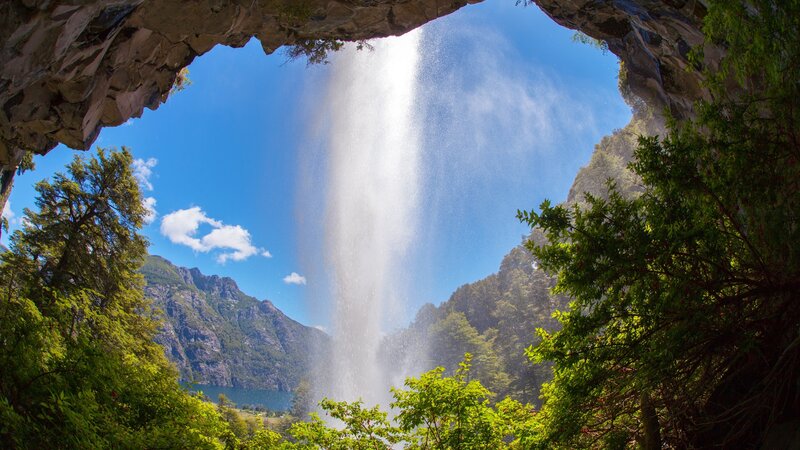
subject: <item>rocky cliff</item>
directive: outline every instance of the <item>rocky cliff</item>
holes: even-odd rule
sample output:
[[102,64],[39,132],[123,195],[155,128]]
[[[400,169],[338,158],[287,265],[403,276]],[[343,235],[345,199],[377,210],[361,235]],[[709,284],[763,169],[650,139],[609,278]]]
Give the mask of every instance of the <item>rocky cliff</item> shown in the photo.
[[[0,3],[0,204],[7,198],[15,169],[26,150],[44,154],[60,142],[77,149],[88,149],[104,126],[116,126],[165,101],[179,70],[218,44],[242,47],[252,36],[258,38],[267,54],[284,45],[335,39],[355,40],[403,33],[476,0],[50,0],[13,0]],[[706,10],[706,0],[535,0],[536,4],[559,23],[607,42],[609,49],[625,62],[631,89],[658,110],[668,105],[677,116],[690,114],[692,101],[704,95],[697,70],[687,60],[690,47],[702,44],[701,22]],[[714,64],[722,54],[718,48],[705,48],[706,64]]]
[[305,326],[289,318],[267,300],[260,301],[241,292],[232,279],[204,275],[197,269],[180,268],[159,256],[150,256],[142,269],[146,281],[145,294],[164,315],[164,325],[156,341],[163,346],[168,357],[179,368],[181,379],[204,384],[290,391],[296,388],[300,380],[309,370],[309,356],[313,349],[326,345],[327,336],[317,329]]

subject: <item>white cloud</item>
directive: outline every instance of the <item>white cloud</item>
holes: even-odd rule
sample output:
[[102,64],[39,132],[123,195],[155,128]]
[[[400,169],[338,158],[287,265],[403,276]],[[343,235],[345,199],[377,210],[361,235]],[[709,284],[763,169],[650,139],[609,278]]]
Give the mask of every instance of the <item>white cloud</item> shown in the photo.
[[2,217],[8,220],[9,224],[11,224],[14,219],[16,215],[15,214],[12,210],[11,208],[11,204],[10,200],[7,200],[4,206],[2,213]]
[[224,225],[213,230],[202,238],[201,242],[207,248],[229,248],[235,251],[220,254],[217,259],[220,263],[224,263],[229,259],[236,261],[242,261],[259,252],[259,249],[252,245],[249,232],[245,229],[238,225]]
[[153,186],[149,180],[152,174],[152,170],[158,163],[157,159],[153,158],[150,158],[146,160],[142,159],[135,159],[133,162],[133,174],[139,183],[143,190],[151,191],[153,190]]
[[185,245],[196,251],[206,252],[210,249],[205,248],[200,240],[194,237],[200,225],[206,223],[215,228],[222,227],[221,222],[216,221],[207,217],[203,211],[198,207],[194,207],[187,209],[177,210],[163,217],[160,229],[161,233],[174,243]]
[[[200,207],[195,206],[191,208],[178,210],[164,216],[160,228],[161,234],[168,238],[171,242],[187,246],[196,251],[205,253],[216,249],[227,250],[217,255],[217,262],[225,264],[228,260],[241,261],[254,255],[259,254],[265,257],[272,257],[268,250],[253,245],[249,231],[238,225],[226,225],[219,221],[208,217]],[[204,224],[211,226],[212,230],[200,238],[196,237],[199,227]]]
[[[153,191],[153,186],[149,179],[152,175],[152,170],[158,163],[157,159],[153,158],[149,158],[146,160],[140,158],[133,161],[133,174],[143,191]],[[156,200],[154,197],[146,197],[142,199],[142,205],[146,211],[144,218],[145,225],[152,223],[157,218],[157,212],[155,208]],[[126,124],[131,121],[129,120]]]
[[120,126],[125,126],[125,127],[133,125],[133,118],[131,118],[129,119]]
[[302,285],[306,285],[306,278],[303,276],[295,272],[293,272],[290,274],[283,278],[284,283],[289,284]]
[[313,328],[315,328],[325,333],[328,333],[329,331],[327,327],[322,325],[313,325]]
[[157,216],[157,212],[155,208],[157,202],[154,197],[147,197],[142,199],[142,204],[146,211],[144,218],[144,223],[147,225],[151,223],[155,220]]

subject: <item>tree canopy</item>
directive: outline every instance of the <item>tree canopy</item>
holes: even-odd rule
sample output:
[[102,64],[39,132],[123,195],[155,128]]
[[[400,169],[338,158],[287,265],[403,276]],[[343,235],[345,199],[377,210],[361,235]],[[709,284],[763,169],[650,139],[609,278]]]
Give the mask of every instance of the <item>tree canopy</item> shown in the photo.
[[564,329],[555,333],[540,332],[542,342],[528,351],[533,361],[554,360],[556,378],[544,389],[545,405],[538,418],[540,446],[623,447],[637,442],[645,448],[728,446],[761,445],[776,424],[798,418],[798,378],[800,374],[800,302],[800,243],[797,224],[800,212],[798,118],[798,55],[800,9],[797,2],[757,1],[749,8],[738,2],[714,2],[705,21],[708,38],[728,45],[729,55],[718,70],[706,73],[712,98],[697,104],[695,120],[673,124],[667,138],[642,137],[630,168],[641,178],[644,192],[634,199],[623,197],[612,182],[608,198],[587,196],[585,205],[570,208],[545,201],[539,211],[519,212],[520,219],[546,232],[549,243],[528,245],[545,269],[558,274],[556,290],[573,298],[569,311],[558,314]]
[[[554,292],[572,298],[569,310],[556,313],[562,329],[538,332],[540,340],[525,351],[534,363],[553,362],[554,379],[543,387],[542,410],[507,398],[500,401],[474,375],[503,390],[532,391],[530,384],[511,384],[500,363],[519,348],[526,322],[544,311],[523,301],[541,297],[522,279],[540,275],[517,253],[507,263],[518,266],[506,280],[496,277],[483,286],[467,286],[453,300],[461,309],[426,310],[418,322],[436,340],[437,352],[453,366],[465,347],[476,352],[474,372],[470,353],[450,376],[439,366],[393,390],[396,421],[378,406],[324,400],[320,407],[341,425],[335,428],[313,412],[309,421],[294,423],[284,435],[243,417],[223,398],[217,406],[190,395],[178,385],[176,374],[153,339],[159,319],[143,295],[140,269],[148,243],[138,232],[146,213],[131,167],[131,152],[98,150],[94,158],[76,158],[66,171],[38,184],[37,211],[25,210],[26,222],[13,236],[0,264],[0,442],[3,448],[81,448],[380,449],[400,445],[413,449],[746,447],[769,446],[777,430],[800,419],[800,159],[800,79],[800,1],[750,1],[712,1],[705,17],[707,38],[729,49],[720,66],[706,69],[710,97],[698,103],[694,120],[671,124],[667,137],[641,136],[625,187],[608,182],[608,195],[584,195],[570,206],[543,202],[538,211],[520,211],[519,218],[535,229],[527,245],[540,266],[558,277]],[[490,308],[481,299],[494,296],[497,303]],[[697,49],[691,57],[701,66],[702,54]]]
[[133,158],[127,150],[106,152],[100,149],[89,161],[77,156],[66,171],[36,185],[38,211],[25,210],[26,224],[11,237],[11,249],[3,254],[0,269],[0,366],[0,441],[4,448],[139,448],[172,447],[215,448],[225,425],[212,406],[184,392],[177,383],[176,375],[160,348],[152,340],[157,324],[141,289],[141,277],[137,272],[146,253],[146,240],[137,233],[145,214],[139,189],[130,167]]

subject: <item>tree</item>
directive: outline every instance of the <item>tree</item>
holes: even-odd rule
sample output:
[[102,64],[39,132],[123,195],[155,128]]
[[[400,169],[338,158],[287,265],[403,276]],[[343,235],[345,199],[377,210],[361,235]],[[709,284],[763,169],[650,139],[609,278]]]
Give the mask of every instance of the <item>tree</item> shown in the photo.
[[[293,44],[286,47],[285,53],[288,61],[293,61],[301,57],[305,57],[308,66],[315,65],[325,65],[329,63],[329,55],[343,49],[347,41],[334,38],[323,38],[321,39],[297,39]],[[355,41],[355,49],[359,51],[366,49],[373,50],[372,45],[364,39]]]
[[348,403],[324,399],[319,406],[339,424],[335,427],[330,426],[316,413],[312,413],[310,422],[296,422],[289,431],[293,441],[270,441],[271,448],[280,448],[288,450],[325,449],[332,450],[405,448],[410,449],[526,449],[531,439],[535,416],[532,407],[507,398],[495,405],[490,404],[491,392],[478,381],[470,379],[471,355],[467,354],[454,377],[443,376],[444,368],[440,367],[423,374],[418,378],[408,378],[405,383],[406,389],[392,389],[395,401],[391,406],[397,410],[395,422],[388,421],[388,414],[378,407],[365,408],[361,401]]
[[278,433],[267,429],[256,430],[254,435],[241,444],[241,450],[272,450],[284,448],[290,448]]
[[453,377],[443,377],[444,368],[439,367],[423,374],[418,378],[408,378],[405,383],[407,390],[393,389],[395,400],[391,407],[398,409],[397,421],[402,431],[407,433],[407,449],[510,449],[527,448],[535,418],[533,407],[507,398],[492,406],[489,399],[494,395],[477,380],[470,378],[472,356],[467,352]]
[[473,377],[479,379],[493,390],[497,392],[506,393],[510,381],[508,375],[504,372],[501,362],[496,353],[490,340],[480,334],[467,320],[465,315],[460,312],[451,312],[443,318],[432,325],[429,330],[430,354],[434,357],[438,364],[445,367],[449,374],[455,374],[465,353],[475,354],[475,363],[472,371]]
[[172,86],[170,90],[167,94],[167,97],[170,97],[175,94],[184,90],[184,89],[192,84],[192,81],[189,76],[189,71],[188,67],[183,67],[177,74]]
[[[644,194],[628,200],[611,185],[608,199],[587,196],[585,206],[570,208],[543,203],[539,212],[520,212],[520,219],[546,232],[549,243],[529,246],[544,268],[559,275],[556,291],[573,297],[570,310],[559,315],[564,329],[555,333],[540,332],[542,342],[528,353],[536,361],[555,361],[555,379],[544,388],[546,403],[538,418],[539,446],[622,448],[638,442],[643,448],[728,446],[755,447],[762,445],[775,425],[800,416],[796,401],[800,371],[800,304],[797,297],[800,286],[800,208],[798,118],[800,6],[795,2],[756,1],[748,8],[737,2],[714,2],[706,19],[708,38],[727,44],[730,52],[717,72],[707,74],[713,99],[698,104],[696,121],[672,125],[668,139],[641,138],[631,169],[642,179]],[[739,89],[731,91],[732,80],[739,80]]]
[[297,422],[290,428],[289,432],[296,441],[296,448],[303,449],[352,450],[377,450],[390,448],[404,439],[404,434],[388,420],[388,414],[380,410],[379,406],[364,409],[362,401],[357,401],[349,403],[323,399],[320,403],[320,407],[332,417],[341,423],[341,427],[330,427],[323,421],[317,413],[311,413],[311,420],[307,422]]
[[161,348],[151,341],[158,325],[142,291],[142,278],[137,272],[146,254],[146,240],[137,233],[145,213],[136,181],[131,172],[132,155],[126,150],[108,152],[98,149],[95,157],[87,161],[78,156],[67,168],[67,174],[56,174],[52,180],[36,184],[38,212],[26,210],[27,223],[11,237],[11,249],[4,254],[0,266],[0,384],[0,441],[5,448],[76,448],[217,447],[225,426],[214,409],[182,390]]
[[439,367],[416,378],[408,378],[405,384],[408,390],[394,390],[395,402],[391,405],[400,410],[397,420],[402,429],[412,433],[414,443],[410,448],[429,449],[497,449],[503,446],[504,430],[500,417],[489,404],[490,391],[481,385],[478,380],[468,380],[472,356],[468,353],[453,377],[443,377],[443,368]]
[[290,411],[290,414],[296,418],[302,420],[307,416],[310,410],[311,402],[311,386],[307,379],[302,379],[293,393]]

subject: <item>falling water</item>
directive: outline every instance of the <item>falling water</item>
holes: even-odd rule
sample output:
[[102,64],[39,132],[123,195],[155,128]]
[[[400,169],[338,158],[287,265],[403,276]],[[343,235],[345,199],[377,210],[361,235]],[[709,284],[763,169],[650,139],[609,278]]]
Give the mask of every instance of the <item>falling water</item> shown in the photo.
[[402,295],[401,275],[404,255],[415,234],[419,175],[420,144],[419,119],[415,113],[418,79],[420,30],[401,37],[375,41],[373,51],[348,49],[333,64],[326,102],[328,118],[327,154],[328,164],[324,234],[326,262],[330,275],[332,295],[335,302],[333,314],[333,344],[329,377],[331,385],[324,389],[325,395],[342,400],[364,399],[368,403],[385,403],[388,394],[378,362],[380,341],[391,312],[399,310],[396,303]]

